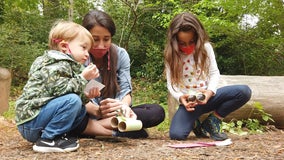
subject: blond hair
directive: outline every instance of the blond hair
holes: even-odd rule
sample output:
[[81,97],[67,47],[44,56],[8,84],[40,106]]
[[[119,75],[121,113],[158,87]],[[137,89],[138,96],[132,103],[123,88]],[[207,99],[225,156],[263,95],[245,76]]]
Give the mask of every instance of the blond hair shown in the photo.
[[51,30],[49,34],[49,41],[48,43],[49,49],[54,50],[59,50],[58,46],[59,42],[63,41],[67,41],[67,42],[71,41],[77,37],[78,36],[82,36],[85,38],[89,39],[89,43],[91,47],[94,43],[93,37],[92,36],[89,31],[82,26],[78,24],[71,21],[58,20],[60,21],[56,21],[52,27]]

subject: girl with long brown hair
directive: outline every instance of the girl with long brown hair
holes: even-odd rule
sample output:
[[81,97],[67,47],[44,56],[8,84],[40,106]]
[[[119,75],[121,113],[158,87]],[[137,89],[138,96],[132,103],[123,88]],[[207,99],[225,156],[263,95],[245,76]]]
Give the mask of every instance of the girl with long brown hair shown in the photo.
[[[165,116],[164,110],[159,104],[142,104],[138,106],[132,106],[132,97],[131,95],[132,89],[130,73],[130,59],[126,50],[112,43],[112,37],[115,35],[116,29],[115,25],[111,17],[105,12],[97,10],[93,10],[86,14],[84,17],[82,25],[92,34],[95,43],[90,51],[90,59],[86,64],[92,63],[98,67],[101,76],[95,79],[105,85],[105,87],[101,92],[101,96],[93,99],[86,106],[88,114],[84,121],[82,123],[81,127],[78,131],[83,130],[83,135],[94,136],[113,136],[118,137],[141,138],[145,138],[149,136],[145,129],[159,124],[163,121]],[[141,120],[143,125],[142,129],[137,131],[121,132],[111,127],[110,122],[111,118],[117,115],[117,110],[121,109],[122,107],[125,112],[125,117]]]
[[[228,138],[226,134],[221,131],[220,126],[223,118],[232,112],[244,105],[251,97],[251,89],[246,85],[237,85],[227,86],[217,89],[220,73],[216,61],[212,45],[209,42],[208,36],[202,24],[196,16],[191,13],[184,12],[177,15],[173,18],[168,29],[167,40],[164,52],[165,69],[167,80],[167,86],[170,93],[179,103],[179,107],[172,120],[170,128],[170,138],[181,140],[186,139],[190,132],[193,131],[197,137],[207,137],[207,133],[209,133],[210,137],[215,140],[224,140]],[[202,114],[210,112],[212,113],[201,123],[198,119]]]

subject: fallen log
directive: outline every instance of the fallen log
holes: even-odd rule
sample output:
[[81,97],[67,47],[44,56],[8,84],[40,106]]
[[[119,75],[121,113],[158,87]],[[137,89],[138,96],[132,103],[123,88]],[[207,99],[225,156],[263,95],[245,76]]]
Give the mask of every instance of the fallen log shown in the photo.
[[[249,102],[239,109],[233,112],[224,119],[225,122],[231,121],[232,119],[239,120],[251,118],[252,119],[258,119],[262,124],[267,123],[261,117],[260,112],[254,107],[257,103],[263,106],[264,112],[272,115],[274,122],[270,121],[268,123],[274,125],[280,129],[284,129],[284,76],[256,76],[234,75],[221,75],[220,81],[218,87],[227,86],[227,85],[244,84],[248,85],[252,91],[252,96]],[[168,101],[169,118],[171,120],[175,112],[178,105],[175,99],[169,94]],[[207,115],[203,115],[200,119],[204,119]]]

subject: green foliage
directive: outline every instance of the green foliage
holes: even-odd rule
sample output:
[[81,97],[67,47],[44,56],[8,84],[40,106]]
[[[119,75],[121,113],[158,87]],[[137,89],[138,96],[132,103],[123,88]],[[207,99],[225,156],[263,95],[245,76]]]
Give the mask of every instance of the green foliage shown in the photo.
[[274,122],[273,118],[272,120],[272,115],[268,113],[265,112],[263,106],[260,104],[262,103],[256,102],[255,101],[253,105],[255,109],[259,112],[258,115],[260,115],[265,122],[269,122],[270,121]]
[[252,119],[248,118],[250,119],[244,120],[245,125],[246,129],[247,127],[251,133],[262,133],[264,131],[264,127],[260,122],[260,121],[256,119]]
[[170,127],[170,120],[168,115],[167,106],[163,105],[162,105],[165,110],[165,112],[166,116],[164,121],[157,126],[155,128],[159,131],[164,132],[168,132]]
[[140,76],[145,77],[146,72],[148,72],[150,68],[149,67],[154,64],[158,59],[159,63],[158,67],[154,68],[154,73],[150,73],[153,75],[146,75],[149,77],[151,76],[151,79],[159,79],[159,76],[153,74],[163,72],[163,65],[160,59],[163,59],[162,55],[165,37],[165,29],[160,27],[158,22],[152,18],[154,13],[155,14],[157,10],[154,5],[147,1],[140,2],[136,1],[124,1],[118,0],[116,1],[106,1],[104,4],[104,9],[111,15],[115,22],[117,27],[117,32],[113,39],[113,42],[126,49],[128,52],[132,61],[131,69],[131,73],[133,77]]
[[15,101],[10,101],[9,103],[9,107],[8,111],[4,112],[3,115],[6,119],[10,119],[11,120],[15,118]]
[[162,104],[160,103],[166,104],[167,102],[167,98],[166,100],[167,94],[167,90],[165,82],[165,80],[163,79],[156,81],[149,81],[145,79],[139,79],[141,78],[137,79],[133,79],[133,100],[134,100],[133,104],[136,105],[144,103],[155,103]]
[[164,79],[162,79],[158,81],[149,81],[145,79],[144,79],[136,78],[138,79],[133,79],[133,96],[132,94],[133,100],[133,106],[135,106],[141,104],[149,103],[154,104],[160,104],[165,110],[166,115],[166,119],[160,124],[155,128],[160,131],[168,131],[170,121],[168,115],[167,96],[167,90]]
[[[68,11],[70,4],[64,1],[48,1],[50,0],[39,1],[37,0],[25,1],[18,0],[12,1],[5,0],[0,2],[0,35],[1,33],[0,42],[0,61],[1,67],[7,68],[12,71],[13,79],[12,85],[18,86],[26,82],[29,69],[31,65],[35,58],[43,54],[43,51],[47,49],[48,34],[51,27],[54,22],[58,19],[68,19]],[[76,1],[74,5],[77,8],[73,10],[74,12],[74,21],[81,22],[82,17],[88,10],[93,4],[82,0],[83,1]],[[81,9],[79,7],[87,7]]]
[[[132,76],[140,76],[147,77],[146,73],[151,65],[146,63],[154,63],[155,59],[162,58],[159,54],[152,53],[163,52],[163,47],[165,43],[165,35],[170,21],[174,15],[181,12],[190,11],[196,14],[204,25],[215,47],[217,62],[222,74],[228,74],[232,75],[236,74],[253,75],[284,75],[283,28],[283,18],[280,18],[284,11],[283,6],[278,0],[255,0],[248,3],[244,1],[223,0],[219,1],[215,0],[189,1],[178,1],[168,0],[162,1],[158,0],[152,1],[132,1],[117,0],[113,1],[107,1],[104,6],[105,10],[112,15],[116,22],[118,30],[115,40],[121,46],[127,49],[132,60]],[[250,27],[248,23],[242,23],[246,15],[254,16],[260,18],[256,26]],[[162,72],[163,68],[157,67],[158,73]],[[156,79],[159,79],[160,74],[156,74]],[[277,18],[270,19],[271,15]],[[154,48],[151,46],[157,46],[152,50],[148,50]],[[156,52],[155,49],[161,49]]]
[[[214,44],[219,68],[222,74],[233,74],[256,75],[283,75],[284,63],[283,61],[284,57],[283,47],[283,27],[281,28],[284,24],[282,18],[279,16],[284,14],[284,5],[278,0],[270,0],[265,1],[259,0],[250,1],[250,3],[243,1],[229,1],[225,0],[219,1],[214,1],[204,0],[193,6],[192,11],[197,14],[207,30],[211,38],[211,40]],[[257,25],[253,26],[243,22],[248,15],[253,16],[258,18]],[[274,17],[271,20],[270,16]]]
[[[256,102],[253,104],[253,108],[256,110],[252,110],[248,117],[249,117],[248,119],[240,120],[237,121],[233,120],[231,122],[225,123],[227,122],[222,122],[222,130],[227,131],[231,133],[241,135],[245,135],[249,133],[263,133],[264,129],[265,123],[261,123],[261,121],[256,118],[250,118],[254,115],[250,115],[253,113],[257,115],[255,116],[260,116],[262,121],[265,122],[274,122],[274,121],[271,114],[265,112],[262,105],[258,102]],[[249,131],[245,131],[245,129],[247,130]]]
[[[42,51],[45,46],[42,41],[46,41],[46,38],[43,38],[41,34],[38,34],[35,30],[40,27],[39,19],[36,20],[33,14],[25,13],[17,11],[19,10],[14,10],[13,12],[5,14],[5,22],[0,27],[1,28],[0,33],[1,34],[0,41],[1,54],[0,55],[0,61],[1,67],[9,68],[12,72],[14,78],[13,79],[13,85],[18,85],[26,80],[29,69],[31,64],[38,55],[42,54]],[[45,31],[41,33],[46,33]]]
[[222,130],[225,131],[226,131],[233,134],[242,135],[246,135],[249,133],[243,130],[243,121],[237,121],[235,122],[231,122],[225,123],[227,122],[222,122]]
[[141,78],[145,78],[149,80],[159,80],[164,78],[163,70],[164,64],[162,60],[163,58],[163,52],[162,54],[161,49],[159,46],[155,46],[152,42],[146,50],[146,57],[144,57],[144,59],[146,63],[142,64],[142,68],[137,68],[136,75],[136,77]]
[[[47,41],[48,33],[53,22],[58,19],[69,19],[72,12],[74,22],[80,23],[83,17],[89,10],[97,7],[101,7],[112,16],[117,27],[117,33],[113,39],[113,42],[128,50],[131,60],[131,75],[135,78],[146,78],[152,80],[157,80],[161,79],[163,71],[163,53],[168,25],[173,16],[181,12],[190,11],[197,15],[205,27],[215,47],[216,57],[221,74],[268,75],[284,75],[284,38],[283,33],[284,19],[282,18],[284,13],[284,7],[283,2],[276,0],[255,0],[248,2],[244,1],[224,0],[192,0],[188,1],[160,0],[148,0],[140,1],[132,0],[128,1],[122,0],[108,0],[101,3],[95,0],[86,1],[82,0],[78,0],[71,4],[70,1],[48,0],[39,1],[35,0],[26,1],[18,0],[4,0],[0,2],[0,61],[1,66],[10,69],[13,74],[13,85],[18,85],[26,81],[29,68],[33,60],[43,52],[47,47]],[[250,15],[258,18],[257,25],[252,27],[248,24],[243,22],[245,15]]]

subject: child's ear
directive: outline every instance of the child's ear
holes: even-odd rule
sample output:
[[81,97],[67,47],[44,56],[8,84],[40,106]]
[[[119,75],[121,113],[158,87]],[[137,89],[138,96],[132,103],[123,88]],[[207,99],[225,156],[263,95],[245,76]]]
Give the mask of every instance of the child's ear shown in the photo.
[[68,50],[68,43],[66,41],[62,40],[58,45],[59,45],[59,50],[64,53],[66,53]]

